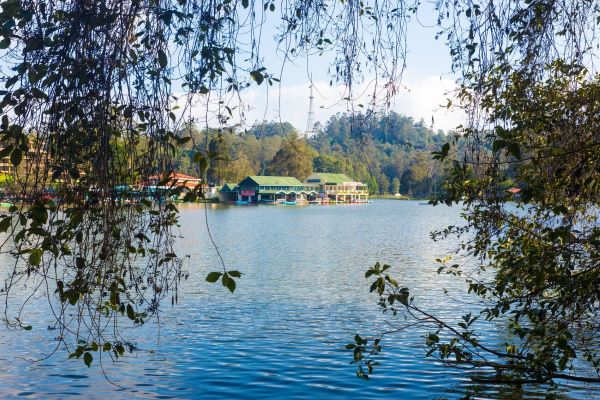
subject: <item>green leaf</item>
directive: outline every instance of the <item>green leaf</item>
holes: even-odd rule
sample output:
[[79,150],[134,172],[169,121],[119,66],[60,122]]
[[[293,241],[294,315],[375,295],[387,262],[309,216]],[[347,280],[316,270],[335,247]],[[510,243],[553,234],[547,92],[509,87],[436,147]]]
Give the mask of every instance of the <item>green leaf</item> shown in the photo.
[[234,270],[232,271],[228,271],[228,274],[233,277],[239,278],[241,277],[241,273],[238,271]]
[[134,310],[131,304],[128,304],[127,307],[127,317],[132,320],[136,320],[134,319],[136,318]]
[[44,47],[43,46],[43,38],[40,36],[34,36],[29,38],[25,41],[25,45],[24,52],[39,50]]
[[16,167],[17,166],[21,163],[22,157],[22,153],[20,149],[14,149],[11,154],[10,159],[11,163]]
[[0,232],[7,232],[10,227],[11,227],[12,219],[11,217],[4,217],[0,222]]
[[497,152],[502,149],[507,145],[506,141],[502,140],[495,140],[492,147],[493,152]]
[[248,8],[249,6],[249,0],[242,0],[241,3],[244,8]]
[[125,350],[124,346],[122,344],[118,344],[114,347],[114,351],[117,356],[122,356],[124,354]]
[[13,146],[11,145],[9,145],[7,146],[1,150],[0,151],[0,159],[9,156],[13,149]]
[[229,276],[229,274],[227,272],[223,274],[222,279],[222,285],[225,286],[232,294],[235,290],[236,286],[235,280]]
[[255,82],[259,85],[264,81],[264,76],[262,72],[258,70],[256,70],[251,72],[250,71],[250,75]]
[[19,76],[17,75],[10,78],[6,81],[5,86],[6,88],[10,88],[12,86],[19,80]]
[[93,357],[91,353],[90,352],[86,352],[84,355],[84,362],[86,366],[90,367],[93,360]]
[[159,49],[158,52],[158,61],[161,68],[165,68],[166,67],[168,62],[166,53],[161,49]]
[[521,159],[521,153],[519,145],[515,143],[509,143],[507,146],[507,152],[514,156],[515,158],[520,159]]
[[221,277],[222,273],[218,272],[212,272],[207,275],[206,280],[208,282],[213,283],[215,282]]
[[30,264],[36,266],[40,265],[42,258],[43,252],[40,248],[35,248],[31,250],[28,260]]
[[450,143],[445,143],[442,147],[441,151],[441,155],[442,159],[448,156],[448,155],[450,148]]
[[227,289],[232,293],[235,291],[236,287],[236,283],[234,279],[230,278],[229,278],[226,285]]
[[227,285],[230,279],[227,273],[224,273],[222,277],[221,282],[224,287],[227,287]]
[[32,326],[30,325],[26,326],[24,326],[23,329],[27,331],[31,331],[32,330]]

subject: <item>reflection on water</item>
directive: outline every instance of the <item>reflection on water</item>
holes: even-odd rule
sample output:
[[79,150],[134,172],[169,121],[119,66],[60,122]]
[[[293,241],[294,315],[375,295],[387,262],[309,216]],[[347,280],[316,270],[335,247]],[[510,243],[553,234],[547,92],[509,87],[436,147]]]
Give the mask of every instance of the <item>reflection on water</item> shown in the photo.
[[[428,236],[431,230],[460,222],[458,209],[424,206],[415,202],[377,201],[372,204],[355,206],[259,207],[207,206],[182,206],[182,238],[178,244],[180,254],[190,254],[186,262],[191,277],[181,288],[178,305],[163,307],[160,328],[155,324],[124,332],[140,349],[115,363],[105,360],[108,378],[125,389],[110,385],[97,364],[88,370],[80,360],[67,360],[63,351],[45,361],[33,364],[26,360],[47,355],[55,347],[53,332],[46,329],[51,322],[42,306],[29,310],[28,321],[34,325],[33,331],[16,334],[0,329],[0,397],[64,398],[70,396],[122,398],[391,398],[461,398],[469,388],[482,398],[543,398],[550,390],[557,399],[580,399],[598,397],[600,392],[584,385],[521,388],[474,386],[463,371],[445,369],[433,360],[424,358],[424,332],[411,332],[386,339],[380,365],[369,382],[358,380],[350,363],[351,355],[344,347],[356,333],[376,333],[386,325],[364,278],[364,271],[377,261],[394,265],[393,272],[403,284],[412,288],[419,302],[439,315],[450,317],[471,305],[450,302],[443,289],[464,299],[463,285],[452,278],[437,275],[434,259],[452,248],[452,243],[432,243]],[[244,273],[233,296],[222,287],[203,282],[207,272],[219,269],[219,260],[206,232],[205,216],[228,267]],[[502,338],[501,326],[487,328],[486,336]]]

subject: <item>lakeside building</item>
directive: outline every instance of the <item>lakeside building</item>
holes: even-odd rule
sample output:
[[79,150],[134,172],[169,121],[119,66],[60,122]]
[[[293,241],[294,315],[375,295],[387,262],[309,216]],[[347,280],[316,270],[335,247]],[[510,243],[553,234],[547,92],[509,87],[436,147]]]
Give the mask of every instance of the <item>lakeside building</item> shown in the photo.
[[306,179],[304,183],[293,177],[277,176],[248,176],[236,185],[225,183],[219,190],[219,201],[224,202],[235,202],[239,204],[261,203],[266,204],[293,204],[316,203],[322,204],[333,203],[363,203],[368,201],[368,188],[366,184],[353,180],[344,174],[324,173],[314,172]]
[[327,173],[313,172],[305,181],[306,185],[310,185],[316,188],[323,203],[329,201],[338,202],[352,203],[359,202],[367,202],[369,193],[367,184],[353,180],[344,174],[332,173]]
[[272,204],[281,203],[288,204],[304,203],[317,199],[318,192],[304,184],[294,177],[272,176],[248,176],[237,185],[237,203],[259,203]]
[[162,175],[158,175],[152,176],[148,178],[147,186],[157,186],[161,184],[166,187],[180,187],[190,189],[195,189],[202,181],[203,179],[192,176],[184,174],[174,172],[167,176]]
[[144,191],[159,194],[169,191],[176,188],[181,188],[179,198],[185,197],[185,194],[199,188],[205,193],[206,198],[217,197],[217,192],[215,187],[209,187],[205,185],[202,185],[202,179],[194,176],[173,172],[168,175],[158,175],[150,176],[147,181],[142,184]]
[[5,157],[1,159],[0,160],[0,174],[8,175],[12,175],[14,172],[14,167],[8,156]]
[[[0,159],[0,174],[7,175],[14,178],[17,174],[25,175],[26,174],[35,175],[35,179],[39,179],[41,175],[46,173],[46,163],[48,160],[48,155],[46,149],[46,145],[34,136],[30,135],[27,138],[27,145],[28,149],[26,152],[22,152],[21,161],[18,167],[14,166],[10,158],[10,154]],[[0,148],[0,150],[4,150],[6,148]]]
[[225,183],[218,189],[219,195],[219,202],[234,202],[238,200],[238,186],[235,184],[229,183]]

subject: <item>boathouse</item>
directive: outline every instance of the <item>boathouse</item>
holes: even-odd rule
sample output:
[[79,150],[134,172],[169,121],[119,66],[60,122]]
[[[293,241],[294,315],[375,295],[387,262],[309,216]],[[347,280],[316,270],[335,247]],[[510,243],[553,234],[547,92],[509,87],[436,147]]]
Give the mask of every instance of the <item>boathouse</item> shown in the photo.
[[353,203],[360,202],[367,202],[369,193],[367,184],[353,180],[344,174],[332,173],[327,173],[313,172],[305,181],[305,185],[311,185],[317,188],[321,201],[326,202],[330,201],[335,202]]
[[305,184],[293,177],[273,176],[248,176],[237,185],[237,202],[262,203],[299,202],[300,203],[315,199],[318,193],[314,190],[307,189]]
[[237,191],[238,189],[237,185],[229,183],[224,183],[222,187],[219,190],[219,201],[222,202],[233,202],[237,201],[238,197],[238,193]]

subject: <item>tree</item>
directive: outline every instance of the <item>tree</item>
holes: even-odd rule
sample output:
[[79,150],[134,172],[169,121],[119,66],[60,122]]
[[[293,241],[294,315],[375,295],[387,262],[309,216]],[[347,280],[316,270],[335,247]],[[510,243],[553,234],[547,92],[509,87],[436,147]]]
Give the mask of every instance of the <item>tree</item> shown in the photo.
[[405,170],[402,175],[400,181],[400,185],[402,193],[408,196],[412,196],[413,192],[413,185],[414,177],[412,169],[408,168],[410,169]]
[[[37,279],[45,283],[26,287],[46,287],[62,305],[56,319],[62,346],[89,366],[97,352],[109,352],[116,358],[124,354],[119,326],[144,324],[154,316],[165,299],[177,301],[177,282],[185,278],[181,258],[172,251],[179,210],[170,197],[179,193],[174,187],[158,202],[136,199],[135,208],[120,202],[114,188],[124,181],[140,186],[156,181],[161,188],[179,165],[177,159],[184,149],[202,177],[210,165],[220,159],[190,128],[195,122],[184,110],[202,94],[217,104],[218,112],[208,104],[205,111],[216,119],[219,129],[231,128],[233,111],[224,99],[251,85],[272,85],[281,80],[263,65],[263,55],[257,41],[239,42],[239,32],[260,32],[264,18],[273,18],[280,27],[278,39],[287,59],[325,51],[336,54],[337,79],[350,89],[358,78],[358,62],[379,63],[379,56],[401,53],[404,10],[394,10],[388,3],[379,7],[376,12],[390,37],[378,30],[368,34],[369,40],[358,40],[365,32],[352,22],[357,15],[375,15],[366,4],[348,4],[340,8],[323,2],[308,3],[298,0],[286,0],[280,5],[270,1],[189,0],[91,1],[63,1],[5,0],[0,7],[0,55],[6,64],[2,71],[4,85],[0,101],[0,158],[8,157],[16,168],[30,151],[27,135],[34,135],[40,145],[35,168],[29,168],[20,179],[8,183],[23,202],[0,215],[0,228],[13,240],[0,249],[14,253],[16,264],[0,290],[0,297],[8,297],[24,281]],[[232,292],[240,272],[227,270],[224,264],[222,270],[208,276],[210,283],[218,280]],[[4,323],[17,330],[30,329],[25,315],[3,319]],[[394,80],[398,72],[394,62],[389,72],[377,67],[376,73]],[[45,194],[50,187],[56,188],[57,200],[49,200]],[[77,316],[68,327],[62,317],[71,312]],[[22,297],[29,303],[40,297],[34,292]],[[336,24],[320,25],[325,16]],[[118,151],[113,151],[115,140],[119,141]],[[364,19],[371,25],[376,19]],[[120,174],[113,174],[116,165]]]
[[314,150],[310,149],[305,142],[293,134],[289,140],[284,142],[268,165],[267,170],[270,175],[275,175],[296,177],[301,181],[308,177],[312,171],[313,160],[314,156]]
[[260,146],[257,157],[257,160],[259,164],[259,173],[264,175],[267,170],[267,166],[270,160],[272,160],[277,152],[280,148],[282,144],[283,138],[277,136],[270,137],[264,138],[259,142]]
[[[389,274],[390,266],[377,264],[366,272],[366,276],[375,278],[370,290],[377,293],[383,310],[407,317],[406,324],[428,326],[431,330],[426,339],[429,354],[449,365],[490,369],[496,372],[481,381],[518,383],[547,382],[558,379],[600,383],[600,360],[597,344],[591,343],[599,336],[600,272],[599,232],[595,213],[599,206],[600,116],[599,102],[600,80],[596,67],[597,48],[594,44],[600,21],[600,5],[597,1],[573,0],[512,2],[476,1],[454,3],[438,2],[441,26],[449,39],[455,68],[462,72],[459,93],[460,105],[469,112],[468,123],[460,131],[461,137],[443,145],[433,156],[450,167],[450,172],[435,203],[462,204],[466,225],[436,232],[433,237],[438,240],[454,236],[461,240],[456,259],[474,262],[453,261],[450,256],[440,259],[439,273],[465,277],[469,292],[481,298],[481,312],[462,316],[461,323],[449,322],[418,305],[418,299]],[[373,369],[375,355],[381,351],[381,336],[371,344],[359,336],[349,347],[353,349],[359,376],[366,377]],[[491,324],[502,320],[508,335],[505,343],[492,345],[478,332],[478,323]],[[521,191],[517,193],[505,190],[505,180],[515,175]],[[574,359],[585,366],[574,370]],[[406,323],[398,321],[397,329],[402,330]],[[459,141],[463,151],[456,152]]]
[[399,194],[400,192],[400,181],[396,176],[392,181],[391,185],[390,190],[392,194]]
[[257,173],[253,168],[249,160],[243,154],[232,160],[229,160],[227,169],[224,172],[222,176],[224,182],[228,182],[233,183],[240,182],[244,178],[250,175],[254,175]]
[[269,137],[285,137],[288,135],[293,135],[297,130],[288,122],[268,122],[264,121],[261,123],[255,123],[249,131],[248,133],[255,136],[256,138],[261,139]]
[[379,193],[379,186],[377,180],[375,176],[368,176],[366,180],[366,182],[368,186],[369,194],[374,195],[380,194]]
[[379,194],[383,195],[386,194],[386,193],[390,186],[390,182],[388,177],[384,174],[383,173],[379,173],[376,177],[377,182],[379,189]]
[[314,171],[330,173],[343,173],[343,166],[340,160],[333,156],[328,155],[324,154],[318,156],[314,158],[313,163],[313,169]]
[[[286,0],[280,5],[270,1],[57,1],[9,0],[2,2],[0,52],[7,64],[0,104],[0,158],[8,157],[18,167],[31,149],[27,137],[33,134],[41,149],[34,161],[39,168],[29,169],[13,188],[26,200],[1,215],[0,228],[13,240],[5,247],[17,260],[0,293],[6,299],[25,281],[39,279],[61,305],[56,321],[62,345],[90,366],[95,352],[111,352],[116,358],[124,354],[120,330],[105,328],[146,323],[166,299],[176,303],[178,282],[186,277],[172,244],[179,211],[173,201],[140,201],[133,207],[118,203],[114,190],[124,174],[142,184],[157,177],[165,185],[182,145],[194,149],[191,158],[203,176],[218,156],[180,128],[194,122],[178,115],[176,102],[184,102],[184,111],[198,95],[207,95],[216,102],[218,128],[229,127],[233,112],[224,98],[251,85],[271,85],[281,80],[263,64],[264,56],[255,40],[239,41],[240,32],[259,32],[267,17],[282,22],[277,38],[286,57],[333,54],[333,79],[346,85],[348,99],[364,71],[372,71],[377,84],[366,113],[336,118],[326,128],[334,139],[330,150],[356,159],[345,166],[369,181],[371,191],[377,191],[377,180],[370,170],[379,170],[394,149],[388,146],[379,160],[377,143],[401,142],[426,152],[428,144],[424,123],[412,124],[414,132],[396,137],[385,130],[372,137],[378,126],[371,118],[382,87],[394,94],[402,68],[407,16],[419,2],[313,2]],[[598,0],[462,1],[437,1],[441,34],[448,38],[455,70],[461,73],[458,101],[470,115],[455,141],[444,144],[435,156],[451,170],[438,202],[465,204],[465,227],[445,229],[440,236],[463,234],[470,238],[458,250],[478,261],[474,272],[485,269],[495,272],[490,281],[468,281],[470,289],[491,305],[478,316],[466,316],[457,328],[421,309],[380,265],[368,271],[384,307],[400,305],[399,311],[419,316],[435,330],[427,339],[432,354],[446,362],[496,368],[500,380],[543,381],[557,377],[585,379],[566,375],[575,356],[598,369],[599,362],[590,339],[598,336],[598,233],[593,212],[598,207],[598,79],[596,67],[599,7]],[[480,341],[471,323],[481,316],[492,322],[502,317],[518,343],[493,350]],[[505,204],[514,197],[497,188],[510,172],[522,187],[518,213]],[[234,292],[240,273],[224,267],[206,277]],[[297,167],[294,174],[301,178],[312,159],[295,161],[288,141],[274,156]],[[354,361],[371,369],[362,341],[357,340]],[[3,320],[14,329],[31,329],[24,315]],[[459,265],[442,262],[440,272],[462,273]],[[51,184],[57,186],[57,202],[43,196]],[[62,317],[71,312],[76,316],[68,326]],[[31,291],[25,302],[37,300],[36,288]],[[402,134],[409,122],[395,120]],[[114,139],[122,140],[123,147],[114,152]],[[136,162],[115,163],[116,156]],[[438,330],[453,336],[447,342]],[[180,88],[185,94],[173,100]],[[490,353],[498,362],[487,362]]]

